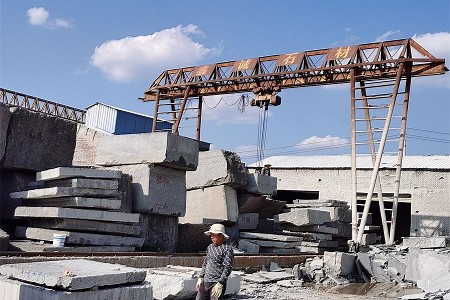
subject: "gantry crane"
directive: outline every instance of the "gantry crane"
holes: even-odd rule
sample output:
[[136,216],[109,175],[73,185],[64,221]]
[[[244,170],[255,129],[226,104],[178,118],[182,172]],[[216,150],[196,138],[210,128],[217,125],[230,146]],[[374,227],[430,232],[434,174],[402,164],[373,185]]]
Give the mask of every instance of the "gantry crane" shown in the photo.
[[[163,71],[144,94],[143,101],[155,101],[155,106],[153,130],[157,128],[156,123],[166,115],[173,123],[172,133],[178,134],[182,120],[196,118],[196,139],[200,140],[202,105],[204,96],[251,92],[255,94],[253,105],[279,105],[281,100],[277,94],[283,89],[309,86],[350,83],[352,197],[351,201],[352,217],[352,245],[355,249],[361,243],[372,199],[375,195],[378,199],[383,229],[384,240],[386,244],[393,244],[396,225],[402,163],[406,134],[406,124],[411,83],[411,77],[443,74],[448,70],[445,65],[445,60],[436,58],[412,39],[397,40],[268,56]],[[392,209],[385,209],[382,183],[380,177],[380,167],[385,149],[390,142],[396,143],[397,164],[395,174],[389,192],[392,202]],[[357,158],[360,154],[370,156],[373,166],[366,192],[358,184],[358,172]],[[362,214],[358,219],[357,200],[362,194],[366,197]],[[187,117],[187,110],[192,110],[196,113]],[[402,96],[401,104],[396,102]]]

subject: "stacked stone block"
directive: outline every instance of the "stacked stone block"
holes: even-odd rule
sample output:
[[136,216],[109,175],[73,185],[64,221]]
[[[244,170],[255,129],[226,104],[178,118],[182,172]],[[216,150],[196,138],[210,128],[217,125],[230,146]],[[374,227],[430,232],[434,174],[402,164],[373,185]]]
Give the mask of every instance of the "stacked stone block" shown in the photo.
[[297,248],[300,253],[307,253],[322,254],[326,251],[345,250],[347,247],[347,242],[351,237],[351,211],[346,201],[330,200],[320,200],[294,200],[292,204],[287,204],[283,212],[276,216],[275,222],[279,224],[281,230],[286,234],[303,237],[303,240]]
[[69,247],[92,246],[97,246],[104,251],[105,247],[122,247],[127,250],[141,249],[144,243],[144,238],[140,237],[141,233],[140,223],[142,218],[139,214],[131,213],[131,195],[129,191],[119,189],[130,184],[122,183],[122,181],[131,181],[129,177],[118,171],[104,170],[89,168],[80,168],[62,167],[41,171],[36,174],[36,181],[29,190],[11,193],[10,198],[15,199],[21,199],[22,204],[15,209],[15,217],[28,219],[28,226],[16,226],[15,237],[48,242],[53,242],[55,233],[65,235],[65,245]]

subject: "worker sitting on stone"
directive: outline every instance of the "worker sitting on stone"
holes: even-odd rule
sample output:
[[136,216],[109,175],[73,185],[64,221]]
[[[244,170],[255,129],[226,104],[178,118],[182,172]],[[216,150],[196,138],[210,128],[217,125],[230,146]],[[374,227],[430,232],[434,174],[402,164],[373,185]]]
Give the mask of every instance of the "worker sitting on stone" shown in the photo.
[[227,279],[231,273],[234,255],[232,247],[227,241],[229,237],[225,232],[225,227],[221,224],[213,224],[205,234],[211,237],[211,244],[207,247],[206,254],[196,286],[198,292],[197,295],[196,300],[219,300],[223,298],[226,289]]

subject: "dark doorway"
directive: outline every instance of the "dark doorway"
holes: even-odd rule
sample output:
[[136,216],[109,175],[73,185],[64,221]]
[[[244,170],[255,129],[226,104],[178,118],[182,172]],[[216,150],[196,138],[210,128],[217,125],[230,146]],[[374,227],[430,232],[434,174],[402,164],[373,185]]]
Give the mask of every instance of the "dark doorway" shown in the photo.
[[308,191],[288,190],[277,190],[276,196],[271,197],[276,200],[285,201],[288,203],[293,203],[293,200],[299,199],[306,200],[315,200],[319,199],[319,192],[317,191]]

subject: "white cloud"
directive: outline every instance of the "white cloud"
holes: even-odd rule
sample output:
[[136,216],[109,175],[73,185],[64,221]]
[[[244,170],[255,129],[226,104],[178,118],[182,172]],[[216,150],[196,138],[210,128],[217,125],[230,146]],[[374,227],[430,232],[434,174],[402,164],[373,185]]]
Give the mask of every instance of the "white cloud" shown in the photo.
[[[259,120],[260,108],[251,106],[249,102],[254,94],[249,93],[245,101],[245,110],[242,112],[238,109],[243,107],[242,101],[240,100],[243,95],[239,94],[223,95],[204,97],[203,113],[202,120],[211,121],[218,124],[257,124]],[[268,118],[272,114],[268,111]]]
[[341,146],[348,144],[348,140],[339,137],[335,137],[328,135],[324,137],[312,136],[302,141],[295,146],[295,148],[300,149],[306,149],[323,148]]
[[196,25],[191,24],[184,27],[180,25],[175,27],[156,32],[151,35],[128,37],[118,40],[110,40],[95,48],[94,54],[91,57],[91,64],[103,71],[109,78],[119,81],[129,81],[137,79],[151,79],[151,74],[158,73],[158,74],[166,69],[184,67],[193,65],[205,58],[208,55],[218,53],[221,51],[215,48],[208,48],[192,39],[192,36],[203,34]]
[[41,26],[49,29],[68,28],[75,26],[71,22],[64,19],[58,18],[54,20],[49,19],[50,13],[45,8],[41,7],[34,7],[27,10],[28,20],[30,24],[36,26]]
[[[435,57],[441,59],[445,59],[448,68],[450,64],[450,32],[440,32],[438,33],[415,34],[412,38]],[[419,84],[428,86],[432,87],[441,86],[445,87],[450,88],[449,71],[445,75],[441,76],[427,76],[415,81]]]
[[391,36],[393,36],[401,32],[398,30],[390,30],[388,31],[377,37],[376,37],[375,41],[378,42],[382,42],[387,40],[391,38]]
[[34,8],[30,8],[27,12],[29,23],[32,25],[38,25],[43,26],[47,21],[49,16],[49,12],[42,7],[32,7]]

